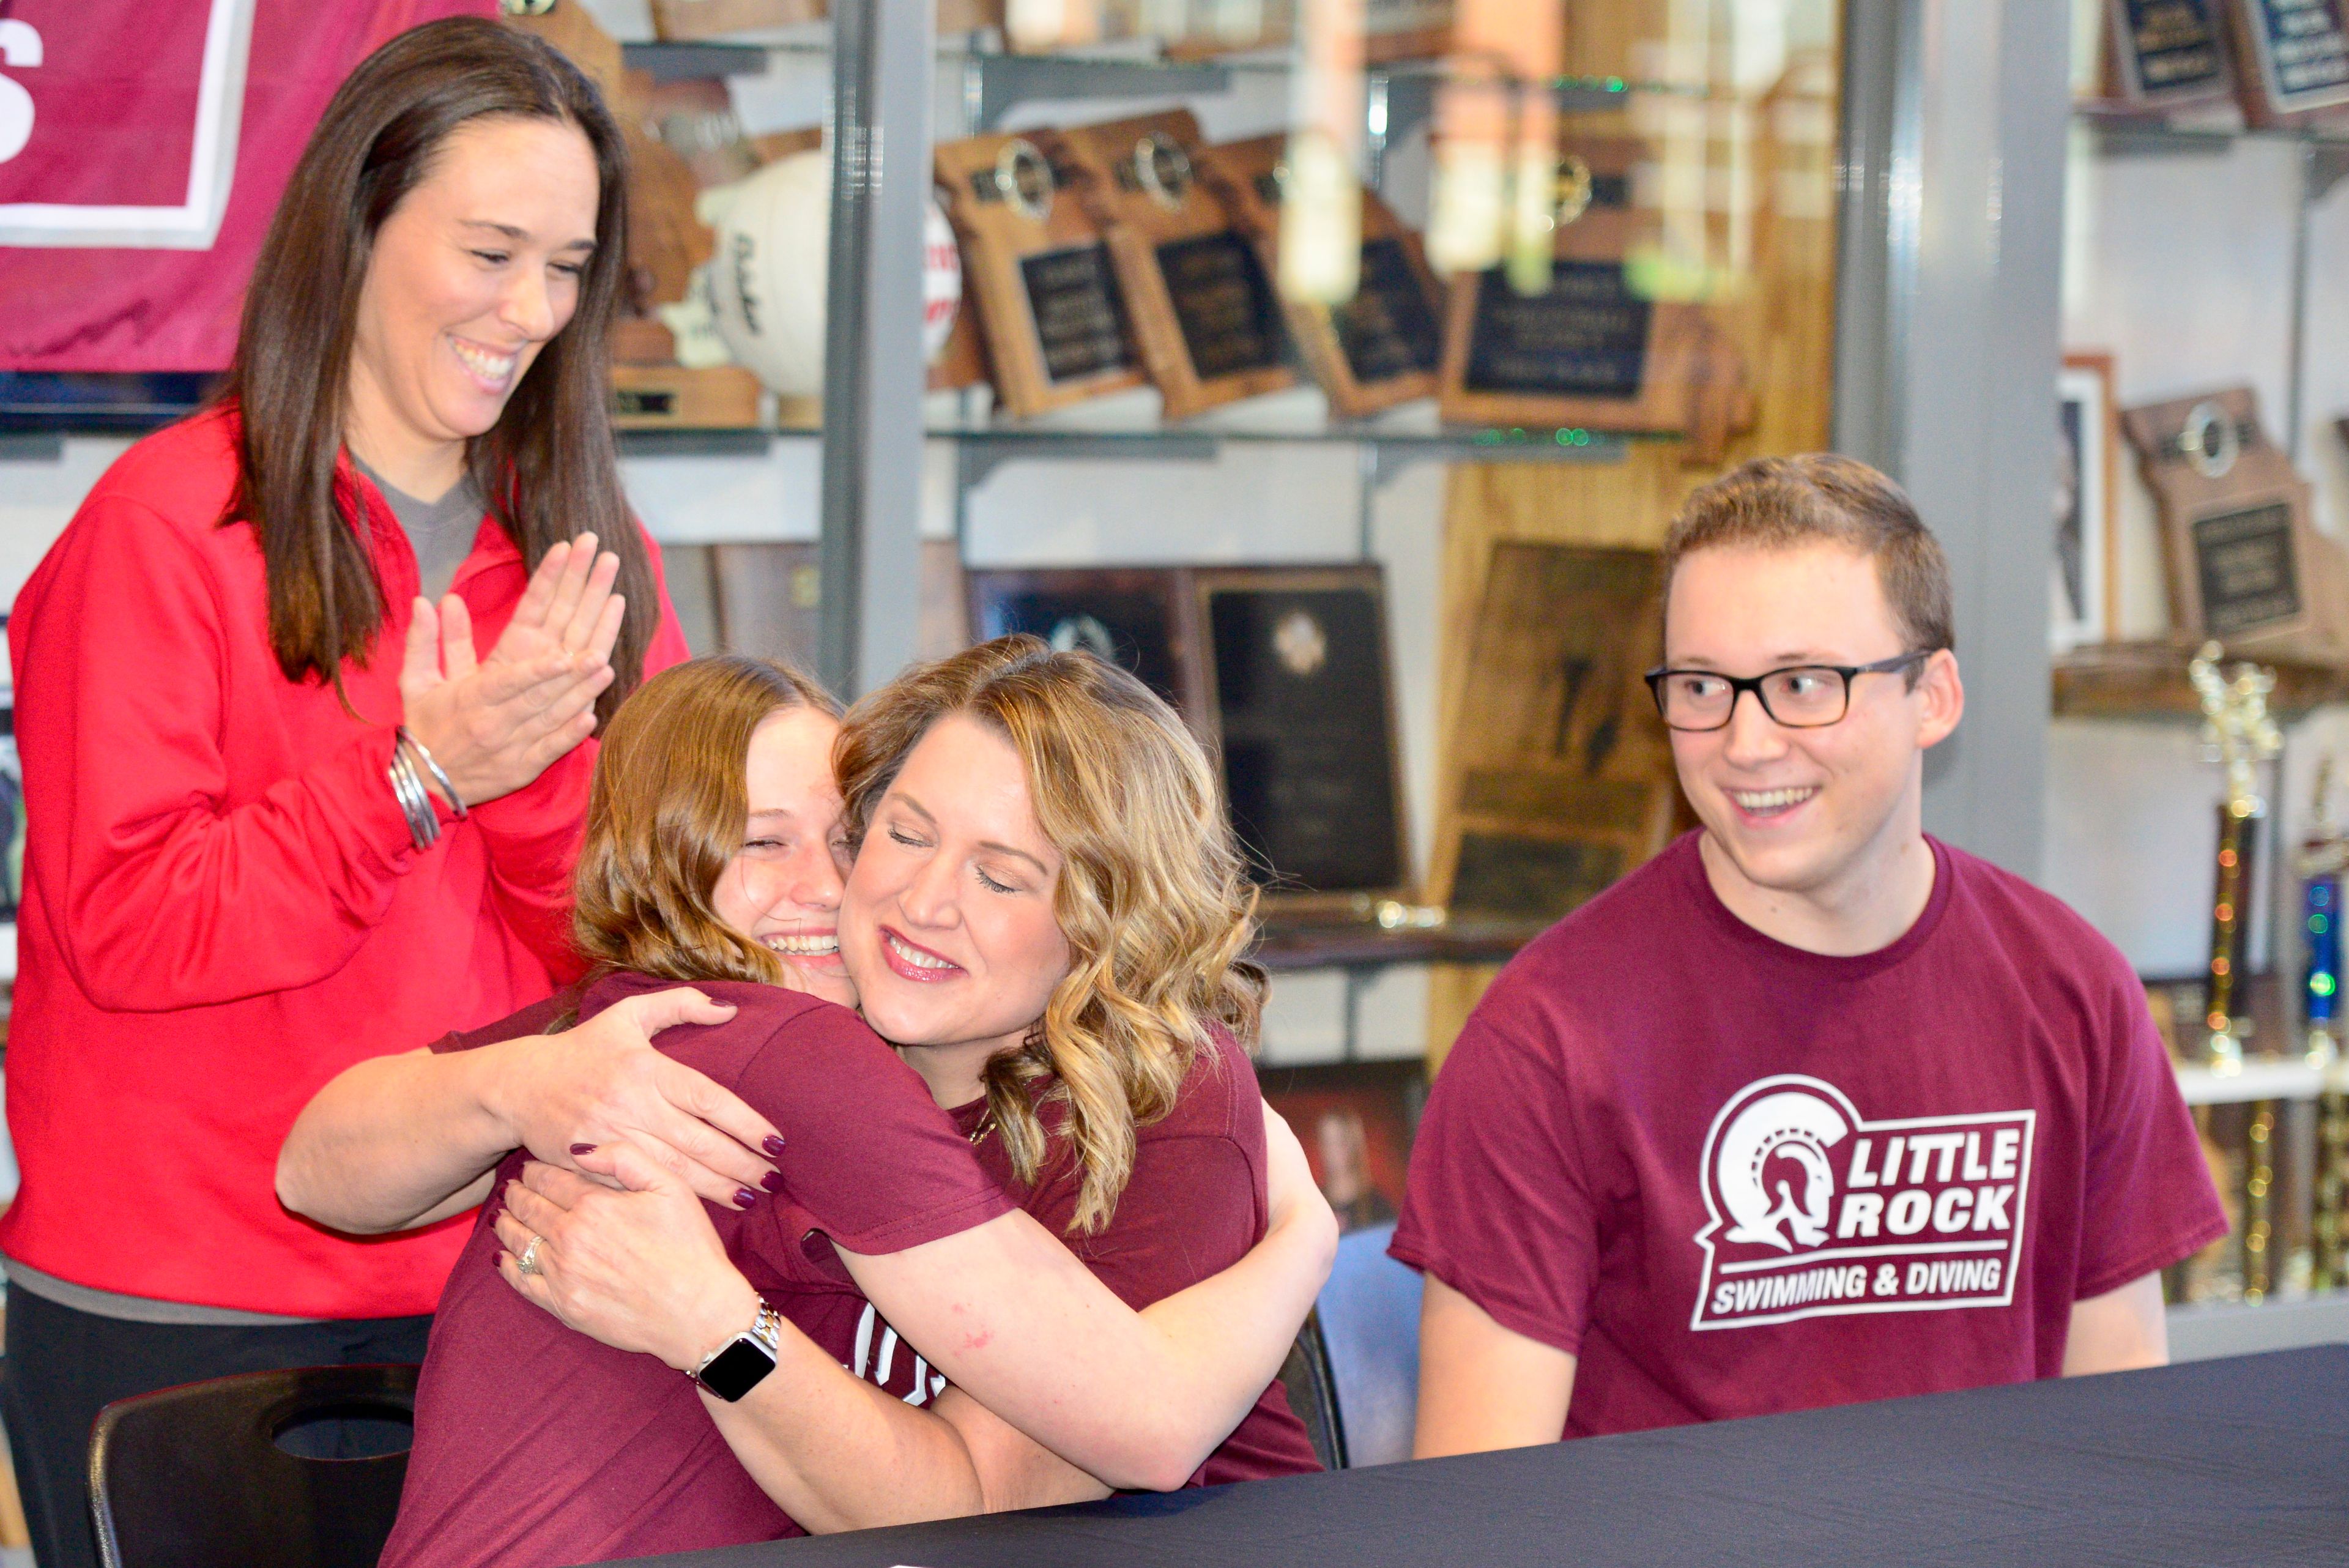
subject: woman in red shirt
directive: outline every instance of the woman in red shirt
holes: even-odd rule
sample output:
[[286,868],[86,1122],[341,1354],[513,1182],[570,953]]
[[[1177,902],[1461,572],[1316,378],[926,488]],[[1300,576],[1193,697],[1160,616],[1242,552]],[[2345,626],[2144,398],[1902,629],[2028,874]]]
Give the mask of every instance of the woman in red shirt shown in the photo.
[[18,597],[9,627],[29,824],[8,1076],[10,1124],[24,1181],[0,1228],[9,1282],[4,1409],[43,1568],[94,1563],[84,1489],[90,1422],[109,1400],[234,1371],[290,1365],[413,1360],[464,1229],[457,1224],[364,1246],[303,1222],[274,1202],[272,1169],[285,1132],[316,1087],[356,1061],[515,1010],[569,972],[569,879],[598,722],[645,674],[684,657],[653,550],[626,512],[605,410],[606,338],[622,280],[623,142],[591,84],[550,48],[492,22],[455,19],[410,31],[370,56],[336,93],[293,175],[251,283],[235,364],[213,409],[137,443],[103,477]]

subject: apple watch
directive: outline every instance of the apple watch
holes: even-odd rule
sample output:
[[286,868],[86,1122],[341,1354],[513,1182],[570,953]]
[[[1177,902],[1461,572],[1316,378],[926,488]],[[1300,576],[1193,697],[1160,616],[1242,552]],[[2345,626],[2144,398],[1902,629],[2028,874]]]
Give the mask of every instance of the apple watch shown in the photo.
[[780,1314],[761,1298],[758,1313],[750,1327],[716,1349],[688,1375],[712,1396],[730,1403],[739,1401],[776,1367],[780,1355]]

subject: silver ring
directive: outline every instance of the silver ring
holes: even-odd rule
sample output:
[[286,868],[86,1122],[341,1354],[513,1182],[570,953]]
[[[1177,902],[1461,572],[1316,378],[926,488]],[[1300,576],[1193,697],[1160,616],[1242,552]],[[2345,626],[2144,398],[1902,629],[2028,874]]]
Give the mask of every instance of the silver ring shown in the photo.
[[543,1237],[533,1235],[517,1260],[517,1271],[520,1274],[534,1276],[541,1274],[536,1255]]

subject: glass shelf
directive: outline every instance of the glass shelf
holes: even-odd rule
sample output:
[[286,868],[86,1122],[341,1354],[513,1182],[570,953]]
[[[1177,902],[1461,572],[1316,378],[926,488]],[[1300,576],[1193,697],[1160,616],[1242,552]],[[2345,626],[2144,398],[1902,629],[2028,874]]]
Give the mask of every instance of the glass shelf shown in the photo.
[[[1161,95],[1225,91],[1235,75],[1285,76],[1296,67],[1290,50],[1280,47],[1198,58],[1164,57],[1148,40],[1131,40],[1087,50],[1053,53],[1019,53],[977,47],[968,35],[940,38],[935,53],[941,62],[1038,75],[1092,73],[1105,80],[1125,75],[1150,83]],[[827,32],[817,28],[799,36],[759,41],[628,42],[622,45],[624,64],[659,81],[765,74],[774,58],[821,58],[831,53]],[[1568,110],[1619,108],[1637,94],[1704,97],[1709,89],[1703,83],[1639,81],[1619,77],[1558,76],[1541,82]],[[1364,67],[1367,75],[1390,80],[1490,79],[1463,72],[1449,59],[1397,60]],[[1081,91],[1058,96],[1088,96]]]
[[[1614,462],[1624,460],[1631,442],[1682,439],[1674,434],[1598,432],[1585,428],[1475,428],[1400,429],[1368,422],[1334,424],[1318,429],[1239,429],[1207,426],[1121,429],[934,424],[924,431],[929,441],[955,443],[979,455],[981,469],[1020,459],[1071,460],[1110,457],[1205,461],[1223,447],[1336,446],[1374,449],[1391,461]],[[763,452],[770,442],[820,441],[822,431],[813,428],[626,429],[619,432],[622,453],[630,456],[740,454]]]
[[[2261,129],[2245,125],[2222,108],[2194,112],[2193,117],[2181,119],[2120,102],[2086,101],[2073,105],[2073,122],[2092,130],[2106,151],[2126,151],[2219,152],[2238,141],[2249,140],[2298,143],[2320,149],[2349,150],[2349,122]],[[2201,118],[2214,113],[2227,118]]]

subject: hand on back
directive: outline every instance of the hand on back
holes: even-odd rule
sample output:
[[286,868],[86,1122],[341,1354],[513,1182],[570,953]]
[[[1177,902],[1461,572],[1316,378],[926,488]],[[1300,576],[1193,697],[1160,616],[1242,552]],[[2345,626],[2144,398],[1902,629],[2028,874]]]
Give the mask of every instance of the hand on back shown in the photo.
[[589,534],[549,548],[500,639],[486,659],[477,659],[469,612],[462,598],[450,593],[435,607],[420,597],[415,602],[400,677],[404,724],[437,762],[462,803],[469,806],[520,790],[594,732],[595,701],[615,678],[609,660],[626,612],[626,600],[612,591],[620,565],[615,553],[595,554],[596,537]]
[[[705,1209],[686,1186],[625,1143],[585,1158],[601,1186],[563,1168],[534,1163],[494,1197],[504,1205],[493,1222],[502,1246],[498,1271],[517,1292],[571,1328],[617,1349],[655,1355],[678,1371],[691,1371],[706,1356],[751,1324],[759,1298],[730,1262]],[[536,1240],[533,1273],[523,1274],[517,1262]]]
[[581,1170],[584,1152],[627,1144],[691,1192],[725,1206],[741,1208],[760,1190],[779,1179],[766,1156],[781,1147],[776,1128],[732,1093],[653,1047],[651,1036],[676,1024],[715,1024],[731,1019],[735,1010],[687,987],[625,998],[566,1032],[508,1042],[491,1095],[492,1107],[512,1130],[515,1145],[547,1163]]

